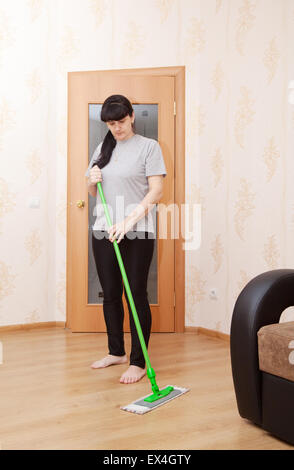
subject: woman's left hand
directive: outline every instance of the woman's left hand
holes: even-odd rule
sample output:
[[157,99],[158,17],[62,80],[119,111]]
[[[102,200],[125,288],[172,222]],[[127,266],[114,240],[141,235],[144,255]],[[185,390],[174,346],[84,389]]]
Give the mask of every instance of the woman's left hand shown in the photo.
[[123,221],[113,225],[108,229],[109,236],[109,240],[112,242],[116,239],[117,239],[117,243],[119,243],[127,232],[132,229],[134,223],[129,220],[131,219],[125,218]]

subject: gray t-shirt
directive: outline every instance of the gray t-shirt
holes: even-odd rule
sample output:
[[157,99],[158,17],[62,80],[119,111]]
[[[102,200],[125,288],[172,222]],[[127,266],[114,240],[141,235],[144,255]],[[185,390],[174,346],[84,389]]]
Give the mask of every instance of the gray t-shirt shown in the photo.
[[[160,145],[155,139],[145,137],[135,133],[131,138],[123,141],[117,141],[110,160],[108,164],[101,169],[102,177],[102,188],[109,211],[110,217],[113,224],[123,221],[145,197],[149,190],[148,180],[147,176],[158,175],[166,176],[166,169]],[[148,214],[143,217],[133,226],[132,231],[144,231],[156,234],[156,206]],[[97,190],[95,213],[96,219],[92,231],[107,230],[108,226],[100,196]],[[98,159],[102,145],[102,141],[97,147],[94,152],[87,170],[85,176],[89,177],[89,172],[94,161]]]

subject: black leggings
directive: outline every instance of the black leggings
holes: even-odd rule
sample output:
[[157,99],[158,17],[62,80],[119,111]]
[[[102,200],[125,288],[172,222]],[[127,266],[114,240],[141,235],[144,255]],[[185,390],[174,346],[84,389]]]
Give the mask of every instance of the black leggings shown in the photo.
[[[108,232],[104,231],[100,231],[99,240],[92,235],[92,246],[97,272],[103,291],[104,296],[103,301],[103,310],[107,330],[109,354],[117,356],[125,356],[123,328],[124,314],[122,299],[122,294],[125,289],[121,273],[113,244],[108,238]],[[147,288],[148,275],[154,249],[155,238],[147,238],[147,231],[146,238],[136,238],[130,239],[125,235],[123,239],[118,244],[141,326],[147,348],[151,330],[151,312],[148,299]],[[130,358],[130,365],[135,365],[144,368],[145,362],[135,325],[127,294],[125,293],[129,312],[131,336],[132,344]],[[100,238],[101,233],[104,238]]]

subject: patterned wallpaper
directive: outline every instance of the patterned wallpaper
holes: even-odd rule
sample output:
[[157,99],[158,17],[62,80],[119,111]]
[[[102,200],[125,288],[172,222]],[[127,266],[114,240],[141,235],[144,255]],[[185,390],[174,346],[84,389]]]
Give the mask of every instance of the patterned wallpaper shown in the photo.
[[[67,71],[186,65],[186,202],[202,204],[202,241],[200,249],[186,253],[186,325],[203,327],[228,333],[234,304],[240,291],[252,277],[267,270],[284,267],[294,268],[294,191],[293,187],[294,107],[288,103],[288,84],[294,77],[294,0],[123,0],[9,0],[0,2],[0,156],[0,325],[65,320],[66,252],[67,124]],[[294,319],[293,309],[288,309],[283,319]],[[216,289],[217,299],[210,299],[210,289]]]

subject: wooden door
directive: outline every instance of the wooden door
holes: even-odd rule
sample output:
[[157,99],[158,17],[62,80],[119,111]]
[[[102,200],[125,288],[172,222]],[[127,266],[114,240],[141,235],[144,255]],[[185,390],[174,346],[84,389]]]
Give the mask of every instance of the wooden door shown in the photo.
[[[85,174],[91,155],[89,148],[89,110],[95,105],[101,105],[107,97],[113,94],[121,94],[126,96],[134,107],[136,116],[135,105],[157,105],[158,141],[162,149],[167,172],[164,182],[164,193],[159,206],[166,208],[157,212],[156,265],[156,299],[152,303],[148,292],[152,316],[152,332],[175,332],[174,285],[174,240],[171,236],[171,218],[168,218],[167,238],[159,237],[161,230],[161,216],[169,206],[174,204],[174,77],[134,75],[98,71],[99,72],[72,72],[68,74],[68,184],[67,277],[67,325],[74,332],[106,332],[103,311],[103,300],[92,302],[89,298],[89,292],[93,287],[90,283],[89,266],[92,254],[89,239],[89,218],[88,209],[91,202],[87,190]],[[124,330],[129,332],[129,320],[126,299],[123,298],[125,314]],[[78,207],[77,201],[85,201],[84,207]],[[98,290],[98,286],[94,283],[94,290]]]

